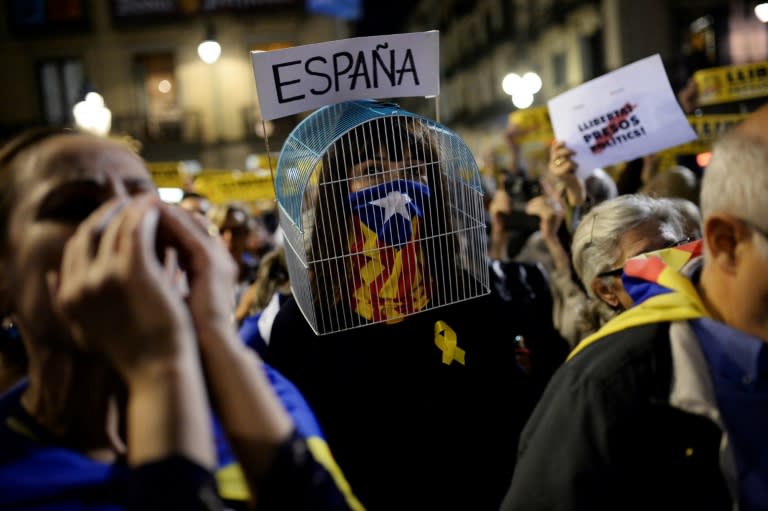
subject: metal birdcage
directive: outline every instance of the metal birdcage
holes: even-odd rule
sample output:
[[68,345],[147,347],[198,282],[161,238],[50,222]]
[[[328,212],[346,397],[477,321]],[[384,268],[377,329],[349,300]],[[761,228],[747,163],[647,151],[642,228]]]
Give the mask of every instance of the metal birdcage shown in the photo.
[[322,107],[302,121],[287,138],[278,161],[275,184],[292,290],[297,304],[315,332],[321,335],[382,322],[394,322],[413,314],[473,298],[489,293],[484,213],[480,175],[472,153],[458,135],[437,122],[406,111],[393,104],[368,101],[354,101]]

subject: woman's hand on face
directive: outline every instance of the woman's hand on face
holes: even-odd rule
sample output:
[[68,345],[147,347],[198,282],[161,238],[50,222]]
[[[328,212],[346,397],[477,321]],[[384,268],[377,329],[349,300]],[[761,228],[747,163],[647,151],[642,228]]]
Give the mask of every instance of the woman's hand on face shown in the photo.
[[189,291],[187,298],[188,307],[192,317],[198,341],[202,350],[223,339],[237,339],[234,316],[235,308],[235,286],[238,274],[238,268],[229,252],[217,238],[209,234],[207,225],[185,212],[168,205],[160,205],[160,238],[177,251],[180,263],[186,274]]
[[172,272],[168,271],[158,257],[156,244],[160,214],[160,202],[156,197],[148,195],[129,200],[117,199],[105,203],[81,224],[65,246],[60,271],[48,275],[54,302],[81,348],[102,353],[127,382],[159,363],[176,361],[179,357],[193,352],[194,334],[188,312]]

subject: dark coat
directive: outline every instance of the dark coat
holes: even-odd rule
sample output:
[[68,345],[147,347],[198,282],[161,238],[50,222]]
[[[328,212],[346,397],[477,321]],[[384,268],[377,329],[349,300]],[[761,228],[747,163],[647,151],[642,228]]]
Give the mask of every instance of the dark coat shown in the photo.
[[[567,353],[567,345],[552,327],[549,287],[539,267],[530,264],[508,263],[491,272],[494,291],[490,295],[413,315],[396,324],[379,324],[318,337],[313,333],[292,299],[282,307],[274,323],[266,359],[299,386],[316,414],[330,446],[355,493],[369,510],[422,509],[497,510],[513,472],[518,436],[543,386]],[[440,319],[456,331],[458,347],[465,351],[465,366],[455,361],[446,365],[435,341],[435,324]],[[517,366],[515,336],[522,334],[532,352],[533,370],[529,377]]]
[[732,510],[731,499],[719,465],[722,430],[708,418],[683,411],[669,404],[673,375],[668,322],[634,328],[610,335],[586,348],[558,370],[522,434],[515,475],[502,507],[502,511],[543,510],[644,510],[672,509]]

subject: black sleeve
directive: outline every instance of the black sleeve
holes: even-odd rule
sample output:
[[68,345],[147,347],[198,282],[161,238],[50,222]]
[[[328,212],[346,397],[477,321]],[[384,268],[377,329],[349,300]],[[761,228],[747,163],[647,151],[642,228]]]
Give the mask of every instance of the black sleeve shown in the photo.
[[[518,460],[510,487],[502,505],[502,511],[535,510],[591,510],[680,509],[664,505],[658,489],[660,482],[659,475],[667,463],[661,456],[668,451],[660,447],[660,438],[668,434],[667,421],[658,421],[656,411],[670,408],[663,400],[667,398],[671,379],[668,363],[668,338],[662,334],[667,324],[653,324],[619,332],[606,337],[586,348],[558,369],[524,428],[518,444]],[[674,480],[674,476],[660,478]]]
[[314,341],[316,336],[302,314],[294,298],[290,297],[280,308],[273,323],[269,344],[263,358],[268,364],[276,369],[298,387],[305,396],[314,381],[315,361],[313,351],[316,347]]
[[144,464],[132,469],[128,481],[126,492],[127,508],[131,511],[166,511],[172,509],[196,511],[223,511],[224,507],[217,495],[215,478],[210,471],[182,456],[175,455],[155,462]]
[[574,384],[573,369],[566,364],[554,377],[524,429],[519,443],[517,463],[511,484],[502,505],[502,511],[541,510],[585,510],[604,509],[604,505],[612,501],[612,475],[608,458],[610,437],[605,411],[606,404],[596,386]]

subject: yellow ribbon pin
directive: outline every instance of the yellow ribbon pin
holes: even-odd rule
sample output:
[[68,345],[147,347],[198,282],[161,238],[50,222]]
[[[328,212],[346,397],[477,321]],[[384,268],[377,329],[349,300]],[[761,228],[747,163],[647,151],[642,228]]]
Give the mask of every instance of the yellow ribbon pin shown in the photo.
[[435,323],[435,343],[442,352],[442,362],[449,366],[454,360],[458,362],[462,365],[465,365],[465,351],[457,346],[457,336],[455,331],[443,321],[440,320]]

